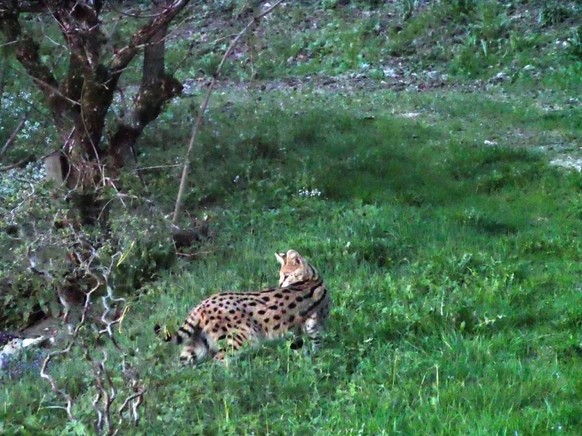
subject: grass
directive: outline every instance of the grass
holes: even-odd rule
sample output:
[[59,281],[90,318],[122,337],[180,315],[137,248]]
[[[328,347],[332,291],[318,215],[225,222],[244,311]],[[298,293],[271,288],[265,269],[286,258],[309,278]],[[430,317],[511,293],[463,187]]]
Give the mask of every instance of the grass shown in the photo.
[[[572,89],[579,85],[580,47],[579,29],[582,25],[579,1],[549,2],[526,1],[501,3],[494,1],[451,1],[414,3],[405,0],[370,6],[367,2],[352,2],[327,8],[325,2],[316,2],[309,6],[301,4],[287,5],[272,15],[241,48],[237,61],[228,65],[223,74],[232,79],[272,79],[310,75],[360,74],[376,80],[386,79],[385,70],[404,68],[404,75],[434,71],[446,73],[450,82],[464,82],[476,79],[488,80],[503,72],[514,83],[528,83],[531,79],[551,81],[552,85]],[[201,72],[211,76],[223,50],[224,41],[219,30],[228,24],[217,25],[225,16],[221,13],[207,14],[195,23],[205,37],[193,35],[202,42],[193,51],[190,69],[185,70],[189,78]],[[177,65],[190,53],[190,41],[178,41],[174,55]],[[236,28],[243,18],[225,21]],[[562,74],[570,68],[572,74]]]
[[[119,373],[124,359],[136,367],[147,389],[140,427],[121,430],[138,434],[418,434],[510,434],[582,433],[579,405],[582,394],[582,312],[580,231],[582,175],[549,167],[549,150],[575,152],[582,139],[577,93],[582,75],[576,45],[556,45],[577,23],[574,1],[559,10],[525,1],[506,4],[450,0],[424,8],[394,9],[400,18],[387,24],[379,18],[391,8],[405,7],[390,3],[362,19],[351,6],[342,8],[332,1],[306,15],[305,7],[289,7],[288,14],[275,15],[264,32],[255,34],[256,47],[269,40],[248,68],[244,58],[224,71],[228,78],[275,78],[316,73],[329,74],[381,71],[385,60],[404,60],[404,72],[436,68],[447,72],[457,81],[487,79],[504,70],[511,76],[503,88],[464,87],[406,93],[383,90],[325,92],[307,87],[257,92],[234,86],[216,93],[193,158],[186,209],[191,216],[209,215],[215,237],[200,249],[201,255],[165,271],[130,300],[130,308],[116,337],[123,352],[107,346],[112,379],[124,394],[131,391]],[[314,358],[291,351],[285,340],[242,352],[225,367],[209,363],[195,368],[179,368],[177,350],[152,335],[155,322],[173,328],[199,300],[219,290],[254,290],[274,284],[278,274],[273,252],[290,248],[297,249],[319,267],[332,294],[334,304],[325,348]],[[85,434],[93,432],[93,371],[79,351],[50,370],[74,399],[77,421],[68,423],[60,401],[34,373],[26,373],[18,380],[0,379],[0,434]],[[143,167],[173,165],[182,154],[193,111],[201,97],[186,97],[172,105],[141,141],[139,161]],[[178,167],[147,169],[148,196],[169,212],[177,192]],[[221,52],[210,44],[194,54],[185,71],[189,78],[211,71]],[[184,37],[169,57],[169,70],[184,62],[190,42]],[[123,187],[137,195],[144,195],[140,184],[128,175]],[[92,345],[92,332],[82,333]]]
[[[206,255],[166,272],[133,302],[117,340],[140,372],[148,391],[137,434],[180,433],[228,434],[433,433],[579,433],[582,422],[577,407],[581,396],[582,306],[579,225],[582,176],[547,166],[548,156],[536,150],[546,134],[579,142],[578,110],[564,108],[549,116],[539,105],[540,99],[557,104],[567,99],[559,93],[535,98],[509,93],[487,95],[431,92],[420,94],[373,93],[341,95],[263,93],[262,100],[247,99],[245,92],[215,100],[195,162],[188,208],[194,213],[210,213],[217,238],[205,247]],[[284,341],[242,352],[225,367],[209,363],[195,368],[179,368],[176,348],[157,340],[150,329],[155,322],[175,326],[198,300],[220,289],[251,290],[274,284],[278,275],[272,252],[292,247],[307,255],[322,272],[335,300],[325,349],[314,359],[292,352]],[[80,355],[52,368],[74,397],[80,422],[67,424],[64,412],[50,408],[60,402],[34,374],[0,387],[0,429],[6,433],[91,432],[91,370]],[[150,133],[152,143],[142,162],[171,162],[178,151],[162,145],[176,142],[175,133],[188,129],[174,125]],[[172,198],[177,172],[149,173],[150,190]],[[110,349],[112,370],[117,372],[123,356]],[[175,121],[190,105],[186,101],[170,117]]]

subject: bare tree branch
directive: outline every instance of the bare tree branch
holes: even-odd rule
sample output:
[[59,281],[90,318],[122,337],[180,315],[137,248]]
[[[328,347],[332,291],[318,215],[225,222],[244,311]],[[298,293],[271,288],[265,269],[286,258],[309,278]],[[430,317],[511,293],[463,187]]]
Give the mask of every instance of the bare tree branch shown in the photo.
[[0,110],[2,110],[2,100],[6,83],[8,66],[9,44],[4,44],[0,47],[1,51],[2,62],[0,62]]
[[[133,110],[119,122],[115,132],[110,139],[110,154],[113,158],[117,167],[121,168],[128,159],[130,152],[137,163],[137,154],[134,149],[134,145],[146,126],[158,117],[166,103],[174,97],[180,94],[182,90],[182,84],[171,75],[165,73],[165,43],[169,24],[162,24],[144,47],[144,54],[141,84],[135,100]],[[160,14],[164,12],[167,0],[157,0],[153,2]],[[138,175],[145,186],[145,181],[139,171]]]
[[0,172],[5,171],[16,168],[20,168],[24,167],[27,163],[34,161],[34,156],[31,155],[16,162],[12,164],[1,167],[0,168]]
[[190,164],[190,157],[199,129],[203,122],[206,111],[215,85],[220,75],[223,66],[226,60],[243,35],[250,29],[257,26],[262,18],[272,12],[284,0],[279,0],[271,6],[267,8],[261,13],[253,18],[236,36],[231,42],[217,67],[211,82],[209,86],[204,100],[200,107],[196,120],[192,128],[191,134],[186,153],[184,159],[183,168],[172,220],[173,226],[177,226],[178,219],[181,211],[183,200],[182,200],[186,185]]
[[43,362],[40,373],[41,377],[48,381],[53,391],[60,396],[66,401],[66,406],[65,410],[67,411],[68,419],[73,421],[75,418],[72,411],[73,405],[73,401],[71,396],[66,392],[59,388],[54,378],[47,373],[47,368],[49,364],[53,358],[60,355],[64,355],[68,354],[71,350],[73,346],[72,340],[65,349],[60,350],[49,353]]
[[3,1],[0,5],[0,30],[6,37],[8,43],[14,43],[16,57],[23,66],[27,72],[35,81],[45,96],[49,107],[55,120],[58,121],[62,112],[62,105],[64,102],[60,94],[54,90],[58,90],[58,82],[48,67],[42,61],[40,57],[40,45],[27,35],[23,34],[18,18],[20,9],[8,9]]
[[15,9],[21,12],[28,13],[32,13],[47,12],[47,6],[44,1],[32,0],[28,1],[6,0],[2,0],[0,3],[0,14],[7,11],[14,11]]
[[[72,273],[92,284],[91,289],[85,292],[81,315],[74,326],[66,320],[70,329],[66,348],[49,353],[44,360],[41,370],[41,377],[49,382],[52,391],[66,403],[63,407],[69,420],[77,419],[73,411],[76,401],[67,391],[60,387],[57,379],[49,374],[48,369],[50,364],[55,358],[69,355],[75,348],[81,349],[87,361],[91,365],[93,376],[93,386],[96,391],[92,403],[95,414],[95,427],[98,434],[116,434],[127,422],[138,423],[140,418],[139,411],[146,390],[137,372],[123,358],[122,373],[124,381],[120,383],[113,375],[115,366],[110,362],[110,357],[105,346],[98,348],[99,357],[95,355],[92,343],[85,340],[86,333],[96,331],[88,328],[89,322],[103,323],[104,327],[97,333],[99,337],[105,335],[116,348],[122,350],[115,340],[114,326],[122,321],[125,314],[126,301],[122,298],[115,297],[113,289],[108,282],[123,253],[119,252],[111,255],[108,266],[101,263],[97,249],[88,243],[82,232],[69,223],[69,233],[71,237],[66,242],[73,250],[69,256],[76,265]],[[46,279],[49,286],[58,285],[59,276],[40,264],[32,250],[28,250],[28,257],[31,270]],[[102,298],[102,312],[100,318],[89,316],[89,312],[94,310],[95,294],[105,288],[107,292]],[[58,289],[60,301],[65,310],[66,319],[73,303],[67,300],[67,295],[62,293],[64,289]],[[114,409],[114,404],[119,401],[121,405]],[[130,409],[130,415],[123,413]]]
[[168,25],[174,18],[189,2],[189,0],[177,0],[166,7],[151,21],[134,35],[128,45],[120,49],[114,56],[111,63],[110,68],[114,76],[119,74],[126,68],[142,46],[150,41],[159,30],[161,28]]
[[18,134],[20,132],[24,125],[28,117],[28,112],[26,112],[21,119],[19,123],[12,133],[11,134],[0,151],[0,158],[5,155],[8,149],[12,146],[15,141]]
[[[101,163],[104,151],[102,140],[106,115],[110,108],[121,75],[140,50],[144,49],[151,40],[161,33],[165,35],[168,25],[181,10],[188,4],[190,0],[156,0],[157,14],[135,34],[124,47],[116,51],[108,65],[101,61],[102,52],[108,41],[101,31],[101,21],[99,15],[105,3],[101,1],[85,2],[66,2],[51,0],[36,2],[4,0],[0,2],[0,29],[6,36],[7,42],[15,45],[16,57],[44,95],[64,144],[65,151],[70,161],[71,177],[69,187],[83,188],[87,183],[90,187],[104,177],[104,167]],[[53,73],[40,57],[40,45],[20,26],[19,15],[24,11],[50,14],[58,24],[70,53],[67,73],[60,86]],[[149,95],[143,104],[136,104],[137,133],[130,124],[121,126],[113,139],[131,147],[145,126],[156,118],[165,103],[181,91],[181,84],[170,76],[163,75],[158,85],[149,87],[150,94],[153,89],[160,95]],[[120,167],[120,159],[114,159],[112,168]],[[87,165],[86,161],[97,162],[96,166]],[[156,44],[163,46],[163,39]]]

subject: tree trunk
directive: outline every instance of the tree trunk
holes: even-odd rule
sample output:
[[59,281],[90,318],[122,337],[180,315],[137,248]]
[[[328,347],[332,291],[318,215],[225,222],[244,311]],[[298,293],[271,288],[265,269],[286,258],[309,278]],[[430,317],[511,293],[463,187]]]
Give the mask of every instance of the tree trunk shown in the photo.
[[[110,153],[117,168],[122,168],[131,156],[136,157],[134,145],[146,126],[157,118],[161,112],[165,103],[182,92],[182,84],[171,76],[165,74],[165,41],[167,36],[168,24],[160,26],[144,49],[144,58],[142,72],[142,78],[139,91],[135,101],[134,111],[125,119],[120,121],[117,130],[110,140]],[[168,0],[155,0],[156,13],[161,13],[169,2]]]
[[[60,136],[67,161],[68,170],[66,182],[68,188],[74,190],[80,201],[78,206],[86,217],[85,222],[92,222],[91,214],[98,208],[97,193],[102,186],[115,183],[115,179],[146,125],[157,118],[166,102],[181,92],[182,86],[178,81],[164,72],[165,40],[169,23],[188,4],[190,0],[154,0],[155,13],[151,21],[138,30],[123,47],[113,51],[110,61],[104,63],[103,56],[109,46],[107,39],[101,30],[102,22],[101,9],[108,2],[96,1],[91,2],[52,0],[37,2],[0,0],[0,31],[7,37],[6,47],[13,47],[17,59],[43,94]],[[31,36],[32,32],[21,26],[20,17],[22,13],[31,14],[49,14],[54,18],[69,50],[68,70],[60,85],[55,75],[40,56],[40,44]],[[103,135],[106,124],[106,116],[111,106],[121,76],[144,45],[145,51],[142,82],[132,113],[115,127],[108,147],[104,144]]]

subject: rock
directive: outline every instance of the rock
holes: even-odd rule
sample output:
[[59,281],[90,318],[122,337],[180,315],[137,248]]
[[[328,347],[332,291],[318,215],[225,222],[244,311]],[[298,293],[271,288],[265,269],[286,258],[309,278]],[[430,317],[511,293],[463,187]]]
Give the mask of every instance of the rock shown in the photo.
[[14,355],[20,352],[25,348],[39,346],[43,345],[44,343],[48,341],[48,337],[41,336],[36,338],[25,338],[23,339],[19,338],[15,338],[11,340],[4,346],[0,352],[0,356],[5,356]]
[[19,337],[10,333],[2,332],[0,332],[0,348],[4,347],[7,344],[14,339],[16,339]]
[[499,84],[508,81],[510,78],[507,74],[503,72],[499,72],[493,77],[488,81],[493,84]]
[[39,371],[46,353],[42,351],[37,351],[29,358],[24,358],[20,356],[21,352],[25,349],[29,348],[36,349],[51,339],[44,336],[33,338],[14,338],[4,345],[0,351],[0,383],[5,376],[10,379],[20,376],[28,371]]
[[561,167],[567,169],[572,169],[578,172],[582,172],[582,158],[577,158],[570,156],[564,156],[558,157],[550,161],[550,165]]

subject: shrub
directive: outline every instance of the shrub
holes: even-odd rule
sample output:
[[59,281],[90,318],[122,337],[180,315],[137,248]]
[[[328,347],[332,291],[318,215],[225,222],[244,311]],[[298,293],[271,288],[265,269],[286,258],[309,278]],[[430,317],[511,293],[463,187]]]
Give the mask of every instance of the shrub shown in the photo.
[[30,164],[23,170],[13,170],[1,173],[0,186],[0,214],[7,217],[0,227],[0,245],[4,248],[0,254],[0,270],[3,278],[0,282],[0,304],[3,309],[0,315],[0,329],[8,327],[16,328],[25,326],[38,317],[47,314],[58,315],[61,310],[62,298],[79,303],[83,303],[87,292],[97,286],[102,292],[107,285],[118,293],[133,291],[173,262],[175,255],[169,224],[165,222],[163,216],[152,208],[133,204],[141,202],[137,199],[131,201],[126,199],[121,207],[115,207],[116,197],[105,191],[101,192],[102,204],[108,205],[109,219],[107,225],[81,226],[79,218],[66,201],[60,199],[52,185],[44,180],[44,170],[39,164]]
[[540,12],[538,16],[538,21],[543,27],[554,25],[563,22],[570,17],[571,12],[570,9],[559,2],[549,2],[544,5]]

